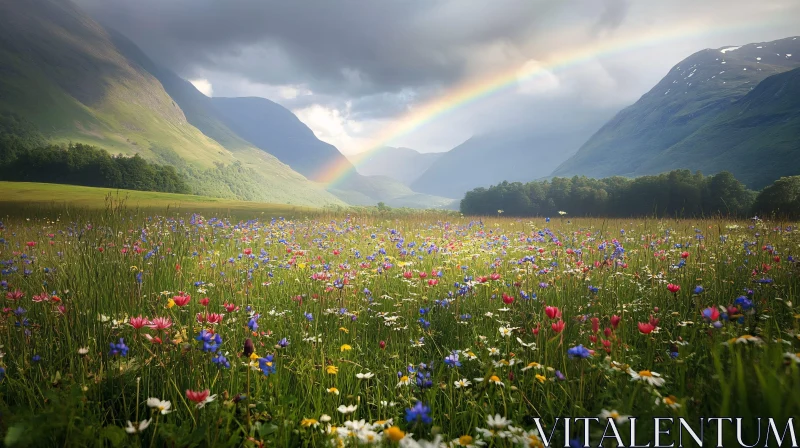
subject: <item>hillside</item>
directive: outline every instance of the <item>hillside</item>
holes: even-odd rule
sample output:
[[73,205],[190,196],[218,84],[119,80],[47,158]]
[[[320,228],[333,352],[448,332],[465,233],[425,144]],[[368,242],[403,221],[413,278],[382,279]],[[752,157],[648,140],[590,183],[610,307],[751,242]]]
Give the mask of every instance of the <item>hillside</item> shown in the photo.
[[314,205],[343,203],[274,158],[254,148],[236,154],[193,126],[180,106],[165,90],[161,82],[147,70],[147,61],[129,58],[116,46],[119,41],[68,1],[54,0],[31,0],[23,2],[8,1],[0,2],[0,112],[11,112],[31,122],[52,142],[79,142],[95,145],[115,154],[139,154],[146,159],[175,166],[187,179],[195,193],[233,198]]
[[[790,71],[768,77],[742,98],[731,105],[715,119],[681,141],[639,167],[639,172],[652,172],[690,167],[709,173],[728,171],[752,188],[760,189],[781,177],[800,174],[800,67]],[[700,151],[704,157],[698,157]]]
[[[630,176],[656,173],[679,167],[694,168],[704,167],[709,173],[729,169],[739,177],[744,165],[734,168],[735,160],[723,166],[713,162],[728,156],[720,156],[732,140],[702,140],[708,136],[704,131],[696,138],[690,137],[706,126],[720,126],[718,120],[732,120],[727,111],[735,115],[736,103],[768,77],[800,67],[800,40],[793,37],[775,41],[699,51],[677,64],[659,83],[632,105],[621,111],[586,142],[576,154],[553,171],[552,176],[569,176],[581,174],[599,178],[616,175]],[[752,122],[746,134],[754,136],[763,131],[765,136],[771,132],[759,128],[767,123]],[[774,178],[746,180],[746,176],[741,176],[751,187],[771,182]],[[672,159],[680,153],[684,153],[684,158]],[[781,163],[778,158],[774,163]]]
[[479,187],[485,187],[505,181],[529,181],[547,176],[553,169],[575,152],[580,145],[597,127],[584,129],[576,129],[569,135],[557,135],[532,137],[530,131],[524,129],[486,134],[473,137],[442,155],[416,180],[410,185],[413,190],[424,193],[460,198],[469,190]]
[[357,171],[361,174],[371,176],[387,176],[406,185],[410,185],[418,178],[437,160],[441,157],[444,153],[421,153],[409,148],[383,147],[358,162]]
[[[283,162],[313,179],[321,179],[331,167],[337,167],[345,164],[352,166],[336,147],[318,139],[310,128],[289,110],[278,104],[263,98],[215,98],[210,99],[221,121],[238,135],[262,150],[274,155]],[[386,176],[364,176],[353,170],[333,185],[328,186],[328,191],[346,203],[353,205],[374,205],[381,201],[393,207],[436,208],[451,204],[452,199],[431,195],[416,193],[401,182]]]

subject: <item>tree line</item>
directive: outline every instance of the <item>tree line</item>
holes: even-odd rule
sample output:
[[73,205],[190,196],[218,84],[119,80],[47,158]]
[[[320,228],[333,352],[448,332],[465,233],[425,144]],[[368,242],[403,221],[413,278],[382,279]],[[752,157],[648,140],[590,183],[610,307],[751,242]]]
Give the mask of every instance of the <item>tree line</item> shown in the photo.
[[776,215],[793,219],[800,218],[800,176],[781,178],[760,192],[750,191],[730,173],[724,172],[709,176],[687,170],[675,170],[666,173],[635,178],[615,177],[596,179],[579,176],[521,183],[517,182],[505,182],[486,188],[478,188],[467,192],[460,204],[460,213],[472,215],[494,215],[499,213],[516,217],[557,215],[560,211],[573,216],[635,217],[644,216],[675,217],[728,216],[739,217]]
[[138,155],[132,157],[114,156],[101,149],[80,143],[64,145],[47,144],[34,128],[24,121],[11,114],[4,114],[0,119],[0,180],[13,181],[40,182],[149,191],[180,193],[189,193],[190,189],[185,181],[172,166],[166,166],[148,162]]

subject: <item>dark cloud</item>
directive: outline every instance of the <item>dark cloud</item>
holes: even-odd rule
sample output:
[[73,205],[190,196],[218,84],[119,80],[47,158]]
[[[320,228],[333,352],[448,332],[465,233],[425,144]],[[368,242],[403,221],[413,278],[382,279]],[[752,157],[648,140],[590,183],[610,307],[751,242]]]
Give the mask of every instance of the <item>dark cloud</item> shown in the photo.
[[549,8],[547,1],[508,1],[488,2],[475,0],[425,1],[344,1],[314,0],[303,1],[215,0],[77,0],[102,22],[121,31],[143,47],[145,51],[185,76],[190,76],[200,68],[236,71],[252,81],[271,84],[302,83],[321,93],[366,94],[453,82],[463,76],[472,53],[482,45],[494,41],[518,42],[542,19]]
[[[532,60],[545,61],[564,52],[610,38],[637,40],[640,33],[660,27],[666,30],[683,29],[688,22],[706,24],[708,32],[620,53],[600,55],[568,70],[553,73],[548,84],[533,87],[534,95],[519,94],[512,88],[441,118],[409,138],[413,142],[437,141],[436,147],[492,127],[525,126],[533,132],[595,124],[596,116],[606,114],[634,101],[662,77],[671,66],[698,49],[773,39],[800,33],[800,22],[790,19],[800,14],[800,3],[796,0],[668,0],[388,0],[73,0],[104,24],[127,35],[151,57],[187,79],[208,78],[217,96],[265,96],[297,111],[317,105],[335,111],[342,120],[374,123],[396,118],[462,83],[521,66]],[[284,92],[295,87],[300,93]]]

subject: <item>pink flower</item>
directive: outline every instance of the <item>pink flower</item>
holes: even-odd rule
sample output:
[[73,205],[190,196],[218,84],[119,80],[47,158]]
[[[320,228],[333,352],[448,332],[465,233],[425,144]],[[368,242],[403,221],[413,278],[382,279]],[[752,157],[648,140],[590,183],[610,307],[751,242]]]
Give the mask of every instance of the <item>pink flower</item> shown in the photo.
[[16,291],[11,291],[7,292],[5,296],[7,300],[15,301],[19,300],[24,297],[24,296],[23,292],[19,290],[14,290]]
[[559,320],[556,322],[551,324],[551,326],[552,330],[556,333],[561,333],[565,327],[565,322],[561,320]]
[[206,318],[207,322],[210,324],[220,324],[223,318],[223,315],[216,313],[210,313]]
[[610,320],[611,322],[612,327],[615,329],[617,328],[621,320],[621,317],[617,315],[613,315]]
[[172,324],[170,318],[166,317],[155,317],[147,326],[150,328],[158,330],[162,330],[170,328]]
[[149,322],[147,318],[140,315],[140,316],[137,317],[133,317],[129,319],[129,325],[130,325],[135,329],[140,329],[147,325]]
[[671,283],[667,285],[667,289],[674,294],[678,292],[681,288],[679,285],[671,284]]

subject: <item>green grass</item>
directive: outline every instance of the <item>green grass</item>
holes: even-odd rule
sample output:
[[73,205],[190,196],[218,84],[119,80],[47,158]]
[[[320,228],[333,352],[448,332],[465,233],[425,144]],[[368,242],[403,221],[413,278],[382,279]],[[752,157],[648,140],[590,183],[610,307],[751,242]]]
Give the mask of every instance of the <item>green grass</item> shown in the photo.
[[242,201],[201,196],[77,186],[39,183],[11,182],[0,182],[0,210],[38,209],[55,207],[77,210],[105,210],[110,200],[118,204],[122,202],[128,208],[161,211],[236,214],[246,213],[254,215],[266,214],[270,216],[283,214],[290,215],[318,213],[323,210],[310,207]]
[[[653,439],[652,417],[743,417],[748,443],[755,439],[755,417],[773,417],[781,429],[788,418],[800,415],[799,275],[800,233],[786,223],[697,220],[511,219],[321,213],[283,220],[261,215],[258,207],[233,219],[228,213],[191,215],[212,200],[201,198],[191,204],[171,195],[132,193],[129,202],[163,207],[175,200],[188,206],[170,212],[100,205],[101,192],[14,184],[15,202],[0,220],[0,276],[4,307],[1,317],[0,435],[8,446],[332,446],[355,443],[354,437],[396,445],[389,437],[405,435],[404,447],[419,439],[470,437],[496,447],[534,441],[535,417],[549,430],[557,417],[596,417],[606,410],[638,418],[639,446]],[[90,208],[39,207],[34,214],[22,205],[55,197],[77,203],[95,196]],[[131,317],[169,318],[168,329],[133,328]],[[406,411],[421,402],[430,408],[431,423],[406,419]],[[199,410],[187,396],[186,389],[214,393],[214,401]],[[158,415],[145,401],[151,397],[170,401],[172,413]],[[487,418],[498,414],[514,422],[487,430]],[[131,435],[122,430],[130,422],[149,421],[149,427]],[[205,346],[196,338],[210,329],[222,339]],[[661,374],[659,385],[636,380],[651,372]],[[112,354],[110,345],[123,340],[129,352]],[[595,447],[602,433],[604,422],[589,431]],[[734,446],[735,430],[728,424],[724,445]],[[456,351],[461,366],[448,367],[444,360]],[[706,444],[717,440],[714,426],[705,430]],[[627,446],[630,423],[618,423]],[[595,352],[573,357],[578,344]],[[249,338],[256,355],[242,356]],[[715,309],[729,316],[702,317]],[[648,322],[656,323],[655,331],[641,332]],[[582,428],[574,428],[569,437],[582,437]],[[680,285],[679,292],[669,292],[667,284]],[[231,366],[217,366],[221,354]],[[472,384],[456,388],[462,378]]]
[[[31,2],[0,4],[0,41],[4,43],[0,51],[0,111],[10,111],[33,123],[48,141],[56,143],[85,143],[104,149],[112,154],[139,155],[151,161],[173,165],[186,176],[193,192],[221,197],[310,206],[346,205],[322,187],[306,179],[272,156],[251,146],[239,147],[231,151],[190,124],[182,111],[156,78],[138,63],[123,54],[105,30],[70,3],[35,0]],[[218,166],[230,167],[239,164],[252,171],[241,173],[241,179],[227,178],[215,171]]]

